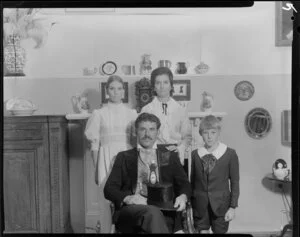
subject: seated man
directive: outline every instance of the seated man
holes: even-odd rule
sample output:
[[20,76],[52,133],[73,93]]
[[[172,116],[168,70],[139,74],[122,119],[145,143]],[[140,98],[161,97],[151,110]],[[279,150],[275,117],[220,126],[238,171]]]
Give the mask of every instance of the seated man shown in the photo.
[[[169,233],[177,230],[181,228],[174,224],[175,220],[171,220],[170,215],[163,213],[157,206],[147,205],[147,183],[149,179],[149,167],[154,161],[157,165],[156,170],[157,178],[160,183],[168,182],[173,184],[175,197],[174,208],[176,208],[177,213],[185,209],[187,200],[191,197],[191,187],[186,174],[179,160],[178,153],[168,150],[163,146],[157,145],[156,141],[159,131],[160,125],[160,121],[155,115],[147,113],[143,113],[138,116],[135,122],[138,144],[137,148],[118,153],[113,167],[104,188],[104,192],[105,198],[113,202],[116,209],[113,219],[117,229],[123,233],[143,232],[144,233]],[[171,229],[169,222],[173,221],[172,225],[175,225],[175,229]]]

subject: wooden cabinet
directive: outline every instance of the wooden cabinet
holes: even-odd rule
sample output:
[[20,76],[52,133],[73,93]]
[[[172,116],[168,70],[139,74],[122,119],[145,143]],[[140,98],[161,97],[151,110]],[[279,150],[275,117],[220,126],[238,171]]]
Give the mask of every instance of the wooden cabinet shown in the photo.
[[71,232],[70,221],[70,199],[67,133],[67,120],[62,116],[30,116],[26,117],[4,117],[3,178],[4,210],[4,233],[56,233]]

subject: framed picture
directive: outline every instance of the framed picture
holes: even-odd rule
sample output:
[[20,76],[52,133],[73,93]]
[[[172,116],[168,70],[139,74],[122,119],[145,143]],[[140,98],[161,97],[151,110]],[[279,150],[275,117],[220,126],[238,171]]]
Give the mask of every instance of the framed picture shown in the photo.
[[283,111],[282,112],[282,144],[285,145],[291,145],[291,126],[292,121],[291,120],[291,110],[285,110]]
[[[101,93],[102,103],[107,103],[108,101],[108,96],[106,90],[106,82],[102,82],[100,83],[100,87]],[[123,103],[128,103],[128,82],[124,82],[125,91],[123,99],[122,98]]]
[[292,45],[293,31],[293,20],[291,19],[293,15],[293,7],[288,10],[283,9],[283,7],[287,9],[289,8],[287,4],[292,3],[289,1],[279,1],[274,3],[276,8],[275,11],[276,16],[275,22],[276,20],[275,27],[275,45],[278,46],[290,46]]
[[173,98],[178,101],[189,101],[191,98],[191,84],[190,80],[174,80],[173,82],[174,90],[173,94]]

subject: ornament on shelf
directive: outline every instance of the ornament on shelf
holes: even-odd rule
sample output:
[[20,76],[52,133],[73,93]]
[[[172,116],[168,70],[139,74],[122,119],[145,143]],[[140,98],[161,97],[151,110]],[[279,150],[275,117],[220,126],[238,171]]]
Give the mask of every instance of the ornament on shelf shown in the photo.
[[203,74],[207,72],[208,72],[209,68],[209,66],[203,62],[199,62],[201,63],[195,67],[195,72],[198,74]]
[[290,171],[287,167],[287,162],[286,164],[285,160],[281,159],[277,159],[273,165],[272,170],[273,168],[273,173],[276,178],[280,180],[283,180],[289,176],[290,172]]
[[150,74],[152,69],[152,63],[150,59],[151,54],[143,54],[142,57],[142,59],[140,63],[140,73],[141,75]]
[[27,116],[31,115],[37,110],[37,106],[32,102],[29,100],[17,97],[10,99],[6,102],[6,110],[10,112],[12,115]]
[[78,94],[74,96],[72,96],[72,101],[74,109],[76,113],[87,114],[88,114],[89,106],[88,100],[86,95],[82,95]]
[[92,68],[84,67],[83,70],[83,75],[86,76],[91,76],[96,75],[97,71],[98,73],[98,68],[96,67]]
[[213,104],[214,102],[212,94],[205,92],[201,95],[203,96],[201,107],[201,111],[203,112],[207,112],[211,113],[212,111]]
[[177,65],[176,73],[179,74],[186,74],[188,70],[189,65],[190,66],[189,62],[178,62]]
[[31,39],[35,41],[35,49],[41,48],[45,43],[52,26],[58,22],[47,21],[47,18],[42,16],[39,14],[40,8],[5,8],[3,11],[3,34],[4,56],[4,76],[25,76],[23,69],[25,65],[26,61],[26,53],[25,49],[21,47],[20,42],[26,39]]

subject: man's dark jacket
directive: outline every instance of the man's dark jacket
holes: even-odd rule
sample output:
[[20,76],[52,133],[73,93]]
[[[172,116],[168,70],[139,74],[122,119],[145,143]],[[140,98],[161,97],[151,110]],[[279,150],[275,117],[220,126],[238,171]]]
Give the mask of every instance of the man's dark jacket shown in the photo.
[[[124,198],[128,195],[133,195],[135,192],[137,184],[138,158],[139,154],[137,148],[133,148],[133,149],[121,152],[119,152],[114,163],[114,165],[106,183],[104,188],[104,192],[105,198],[111,201],[115,204],[116,210],[120,209]],[[186,194],[188,199],[190,198],[191,194],[191,187],[187,175],[184,170],[179,160],[178,153],[167,150],[164,146],[157,145],[157,152],[159,172],[159,178],[161,182],[166,182],[173,183],[174,193],[176,197],[182,194]]]

